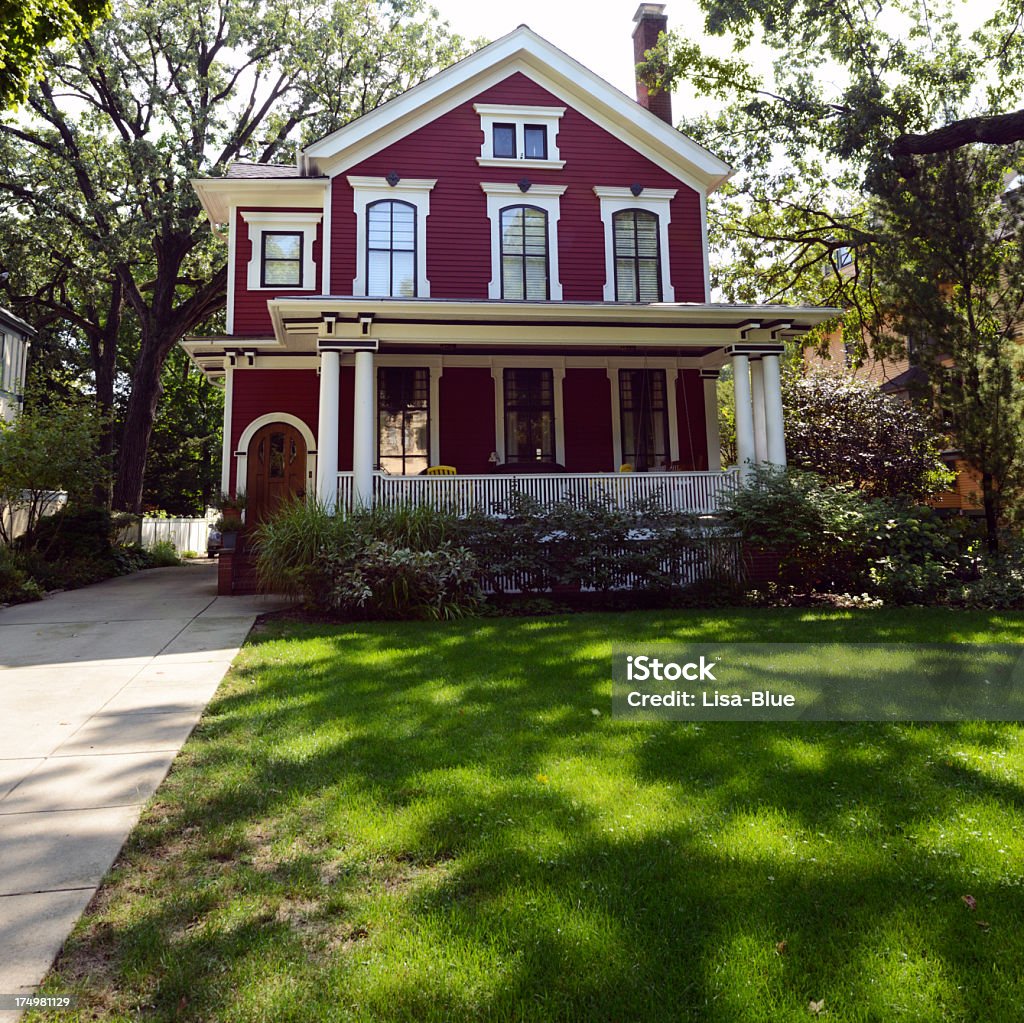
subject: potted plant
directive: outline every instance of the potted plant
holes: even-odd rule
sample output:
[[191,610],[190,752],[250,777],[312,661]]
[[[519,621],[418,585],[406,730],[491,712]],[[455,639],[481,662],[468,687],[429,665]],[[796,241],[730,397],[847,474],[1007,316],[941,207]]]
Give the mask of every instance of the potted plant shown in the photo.
[[222,549],[232,550],[236,547],[238,533],[245,525],[240,515],[233,511],[225,510],[216,521],[214,528],[218,530],[221,535]]
[[246,497],[244,491],[239,491],[234,494],[226,493],[222,493],[216,502],[215,506],[225,516],[231,515],[244,520],[244,512],[246,505]]

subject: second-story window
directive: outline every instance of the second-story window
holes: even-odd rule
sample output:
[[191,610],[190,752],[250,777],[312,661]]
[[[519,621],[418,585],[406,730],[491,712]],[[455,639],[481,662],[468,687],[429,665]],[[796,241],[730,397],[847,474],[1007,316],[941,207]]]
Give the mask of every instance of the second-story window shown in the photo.
[[658,216],[650,212],[633,208],[614,213],[613,222],[615,265],[615,288],[616,300],[628,302],[658,302],[662,300],[659,230]]
[[301,232],[263,231],[262,236],[261,271],[260,287],[272,287],[276,286],[301,288],[303,284],[303,263],[302,254],[303,236]]
[[547,143],[547,128],[543,125],[525,125],[523,129],[524,137],[524,150],[523,154],[526,159],[548,160]]
[[367,294],[373,296],[416,297],[416,209],[412,204],[400,201],[379,201],[370,205],[367,212]]
[[502,299],[548,300],[550,294],[549,279],[547,213],[538,208],[530,206],[515,206],[502,209],[500,226]]

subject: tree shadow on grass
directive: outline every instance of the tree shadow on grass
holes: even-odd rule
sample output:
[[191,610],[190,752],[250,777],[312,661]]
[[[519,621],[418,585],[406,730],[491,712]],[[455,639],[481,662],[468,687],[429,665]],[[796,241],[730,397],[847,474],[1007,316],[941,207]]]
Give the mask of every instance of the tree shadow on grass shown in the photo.
[[[298,649],[269,637],[249,648],[135,833],[90,917],[62,958],[55,983],[77,985],[85,1000],[107,998],[104,1018],[331,1020],[805,1020],[809,1000],[825,998],[831,1020],[1015,1019],[1024,989],[1020,960],[1024,897],[1010,864],[993,866],[981,839],[977,863],[933,835],[963,812],[987,813],[1008,842],[1022,801],[1019,784],[947,756],[951,747],[1014,747],[1019,730],[1007,725],[647,724],[609,719],[607,642],[635,636],[639,618],[584,617],[540,622],[342,628]],[[654,623],[659,637],[680,629],[668,614]],[[732,622],[738,639],[750,639],[747,618]],[[960,900],[969,892],[978,902],[975,915]]]

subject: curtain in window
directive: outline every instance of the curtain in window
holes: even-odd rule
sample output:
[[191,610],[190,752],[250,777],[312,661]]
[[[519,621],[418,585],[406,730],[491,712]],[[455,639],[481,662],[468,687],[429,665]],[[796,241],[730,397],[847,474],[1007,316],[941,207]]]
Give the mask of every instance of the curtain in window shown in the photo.
[[616,300],[620,301],[637,302],[656,302],[662,299],[658,216],[647,211],[630,209],[613,214],[613,225],[615,260]]
[[528,299],[545,300],[549,298],[547,215],[543,210],[529,206],[515,206],[501,210],[502,297],[506,299]]
[[371,296],[400,297],[416,297],[416,208],[411,204],[399,201],[385,200],[371,204],[367,211],[367,294]]

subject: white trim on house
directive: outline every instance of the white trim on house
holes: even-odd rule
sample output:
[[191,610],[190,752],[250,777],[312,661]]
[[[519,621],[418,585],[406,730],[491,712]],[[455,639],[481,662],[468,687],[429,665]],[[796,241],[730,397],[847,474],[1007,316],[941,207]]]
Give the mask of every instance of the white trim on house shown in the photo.
[[[416,266],[417,298],[430,298],[430,283],[426,272],[427,220],[430,210],[430,192],[436,185],[438,179],[401,179],[393,186],[383,177],[350,176],[346,178],[353,191],[353,203],[356,220],[356,274],[353,284],[353,296],[367,296],[367,207],[374,202],[393,200],[407,203],[416,208]],[[329,288],[323,293],[330,294]]]
[[502,299],[501,254],[501,210],[511,206],[534,206],[547,213],[549,301],[560,301],[562,297],[559,269],[558,223],[560,215],[560,198],[568,186],[560,185],[532,185],[525,193],[517,184],[484,182],[480,186],[487,196],[487,214],[490,221],[491,249],[491,277],[488,294],[489,299]]
[[[516,167],[524,169],[562,169],[566,162],[561,159],[557,143],[557,137],[560,120],[565,113],[566,107],[549,107],[474,103],[474,110],[480,115],[481,127],[484,136],[480,156],[476,158],[479,166],[498,167]],[[515,126],[515,149],[518,155],[512,158],[495,156],[493,149],[493,128],[496,123],[509,123]],[[527,158],[522,155],[525,151],[524,128],[527,124],[543,126],[546,130],[547,159]]]
[[278,423],[289,425],[297,429],[303,437],[307,450],[306,483],[306,494],[310,493],[314,485],[316,469],[317,445],[312,431],[304,420],[290,413],[272,412],[260,416],[250,422],[242,432],[235,452],[236,472],[236,493],[240,486],[244,492],[247,481],[247,461],[248,449],[255,435],[262,427]]
[[524,25],[306,148],[304,155],[315,160],[319,169],[337,174],[483,91],[491,84],[519,71],[533,80],[696,189],[707,192],[721,185],[733,173],[729,166]]
[[703,191],[700,195],[700,213],[704,292],[704,301],[709,304],[711,300],[711,289],[709,259],[707,213],[707,196]]
[[593,191],[600,201],[602,223],[604,227],[606,276],[603,295],[605,301],[613,302],[617,300],[616,291],[613,219],[615,213],[625,210],[637,209],[652,213],[658,217],[659,244],[662,296],[662,302],[675,302],[675,295],[671,275],[668,229],[671,222],[671,201],[678,195],[675,189],[645,189],[636,197],[630,188],[618,187],[594,186]]
[[214,227],[229,223],[229,203],[237,206],[310,207],[324,207],[324,190],[329,190],[330,181],[327,177],[256,179],[220,177],[216,178],[194,178],[189,181],[195,189],[209,221]]
[[[236,257],[237,225],[236,206],[233,202],[228,209],[228,247],[226,305],[226,331],[229,335],[234,333],[235,294],[236,286]],[[227,490],[223,486],[222,490]]]
[[328,188],[324,194],[323,238],[321,254],[321,285],[320,290],[322,294],[331,294],[332,236],[332,218],[333,196],[332,188]]
[[[695,368],[691,360],[649,357],[641,360],[636,359],[612,358],[605,360],[605,366],[611,386],[613,443],[614,460],[617,468],[623,464],[621,416],[621,400],[619,378],[619,369],[659,369],[665,371],[666,393],[666,415],[668,419],[669,445],[669,458],[671,462],[679,461],[679,441],[676,390],[676,383],[680,369]],[[705,417],[708,411],[705,407]]]
[[[243,209],[240,216],[249,226],[249,238],[253,247],[247,269],[247,291],[273,291],[279,293],[284,290],[307,291],[317,291],[319,285],[313,253],[317,225],[322,221],[323,211],[308,212],[286,211],[255,211]],[[284,231],[302,233],[302,284],[298,286],[261,285],[262,234],[272,231]]]

